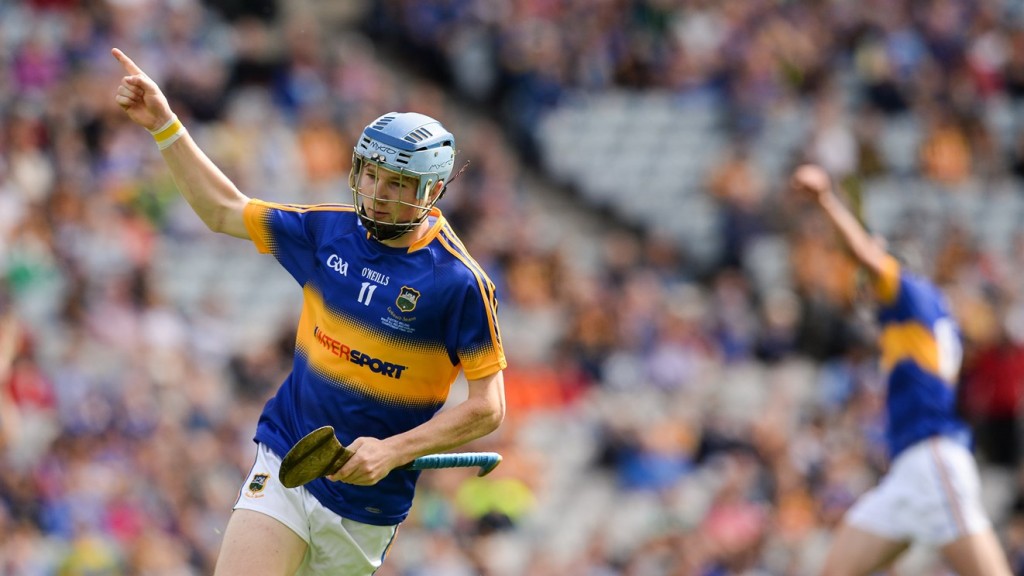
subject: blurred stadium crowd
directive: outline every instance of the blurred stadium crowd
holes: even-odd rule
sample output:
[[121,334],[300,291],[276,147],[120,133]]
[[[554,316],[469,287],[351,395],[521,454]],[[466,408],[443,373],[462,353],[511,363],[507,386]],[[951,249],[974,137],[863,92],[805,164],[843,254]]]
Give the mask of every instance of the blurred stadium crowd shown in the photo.
[[[472,448],[500,450],[506,461],[486,479],[451,470],[424,473],[412,513],[380,575],[813,575],[840,514],[884,471],[882,385],[856,272],[825,225],[786,193],[785,172],[801,159],[817,160],[841,177],[872,225],[947,289],[967,339],[961,406],[976,431],[987,504],[1017,574],[1024,573],[1024,489],[1019,428],[1024,370],[1024,211],[1014,212],[1024,194],[1024,5],[1011,0],[718,0],[389,0],[378,2],[138,0],[27,0],[0,4],[0,575],[210,574],[231,504],[255,453],[251,438],[260,408],[288,370],[299,291],[273,261],[242,242],[209,234],[179,198],[150,137],[123,118],[112,97],[120,72],[108,49],[119,46],[153,75],[199,143],[248,196],[292,203],[347,202],[350,146],[365,123],[388,110],[416,110],[440,118],[455,134],[467,168],[441,206],[498,287],[507,355],[508,418],[500,431]],[[544,129],[547,120],[604,95],[626,98],[665,94],[683,116],[695,100],[716,117],[698,143],[708,160],[663,156],[668,176],[647,180],[641,166],[618,164],[628,140],[589,160],[598,178],[558,171],[563,146],[584,148],[588,135]],[[687,219],[686,210],[655,190],[663,182],[705,202],[706,251],[654,224]],[[905,574],[943,574],[933,555],[921,550],[901,567]],[[613,199],[597,202],[587,182],[621,178]],[[1006,224],[994,237],[989,205]]]

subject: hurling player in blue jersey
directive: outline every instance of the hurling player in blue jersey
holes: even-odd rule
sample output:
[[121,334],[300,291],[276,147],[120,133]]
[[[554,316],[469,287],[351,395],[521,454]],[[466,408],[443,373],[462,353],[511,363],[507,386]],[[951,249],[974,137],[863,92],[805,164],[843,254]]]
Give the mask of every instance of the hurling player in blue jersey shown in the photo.
[[[120,50],[111,51],[126,71],[114,98],[131,120],[151,131],[182,195],[211,230],[253,241],[260,252],[272,254],[302,288],[304,294],[292,372],[265,407],[256,429],[257,453],[254,466],[243,483],[221,547],[215,574],[262,575],[308,574],[369,575],[378,570],[399,526],[409,511],[418,472],[395,469],[421,456],[451,449],[496,430],[503,418],[505,406],[502,371],[506,365],[498,328],[494,285],[468,252],[434,204],[443,193],[454,166],[455,137],[433,118],[413,113],[388,113],[369,124],[355,144],[350,182],[353,204],[283,205],[249,199],[207,158],[177,119],[157,85]],[[285,489],[277,480],[281,458],[306,432],[331,424],[342,442],[356,454],[328,479],[319,479],[296,489]],[[468,399],[442,412],[450,387],[461,370],[468,381]]]
[[962,354],[958,327],[951,315],[945,298],[933,283],[904,269],[877,238],[872,237],[834,192],[829,174],[816,165],[803,165],[792,174],[791,187],[815,201],[834,226],[852,254],[871,276],[880,327],[880,359],[887,378],[887,439],[891,464],[880,484],[862,496],[847,513],[832,542],[824,572],[827,576],[868,575],[892,563],[914,541],[937,548],[952,568],[960,575],[1009,576],[1009,567],[981,503],[979,473],[970,449],[970,433],[955,411],[955,391]]

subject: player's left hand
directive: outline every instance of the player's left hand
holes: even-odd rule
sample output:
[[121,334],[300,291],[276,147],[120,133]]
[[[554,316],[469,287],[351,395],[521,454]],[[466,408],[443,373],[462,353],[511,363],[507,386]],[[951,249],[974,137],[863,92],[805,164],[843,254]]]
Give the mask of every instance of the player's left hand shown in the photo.
[[386,476],[399,464],[394,462],[394,453],[382,440],[368,437],[359,437],[347,446],[355,453],[340,469],[333,474],[326,476],[329,480],[343,482],[356,485],[369,486],[376,484]]
[[827,172],[819,166],[811,164],[806,164],[798,167],[794,172],[791,178],[790,184],[793,189],[814,199],[820,201],[832,193],[832,186],[831,179]]
[[114,57],[122,65],[125,75],[122,79],[115,96],[115,100],[133,122],[151,131],[163,125],[173,118],[173,114],[166,98],[157,84],[130,58],[119,49],[114,48],[110,51]]

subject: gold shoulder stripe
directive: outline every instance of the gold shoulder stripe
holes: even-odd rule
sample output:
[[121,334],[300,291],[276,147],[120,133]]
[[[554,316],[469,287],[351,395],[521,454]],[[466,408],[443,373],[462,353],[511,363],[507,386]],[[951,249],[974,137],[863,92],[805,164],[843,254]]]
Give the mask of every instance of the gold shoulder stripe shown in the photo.
[[461,254],[459,250],[451,244],[446,234],[439,234],[438,239],[443,246],[472,272],[477,281],[485,307],[488,312],[487,316],[491,338],[495,351],[502,351],[496,312],[496,301],[493,292],[493,285],[483,272],[477,268],[475,261],[471,264],[469,260]]
[[298,212],[303,213],[307,212],[326,211],[349,212],[354,211],[354,206],[343,204],[321,204],[311,205],[283,204],[258,200],[252,201],[267,207],[292,212]]
[[496,309],[496,303],[495,286],[481,266],[469,253],[460,240],[448,226],[442,230],[442,234],[447,241],[455,248],[468,264],[474,273],[483,278],[487,289],[484,296],[494,303]]
[[438,237],[446,248],[469,268],[477,278],[481,285],[481,290],[484,297],[491,301],[495,301],[495,287],[481,266],[470,256],[468,252],[458,239],[450,231],[447,233],[443,231]]
[[886,255],[884,260],[882,273],[875,278],[874,286],[876,294],[881,302],[886,305],[892,304],[898,298],[899,293],[901,267],[896,258],[890,255]]
[[487,275],[484,271],[482,266],[469,254],[469,252],[450,226],[446,224],[442,230],[442,233],[445,237],[453,246],[457,248],[464,257],[475,266],[475,270],[485,279],[489,290],[489,297],[493,298],[495,287]]

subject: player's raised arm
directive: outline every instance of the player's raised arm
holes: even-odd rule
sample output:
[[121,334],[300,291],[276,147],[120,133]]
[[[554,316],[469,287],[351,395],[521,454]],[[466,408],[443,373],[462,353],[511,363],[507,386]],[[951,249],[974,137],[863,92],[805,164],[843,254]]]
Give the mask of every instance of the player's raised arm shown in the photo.
[[791,187],[799,193],[807,195],[822,208],[856,259],[870,272],[876,277],[882,275],[888,254],[878,241],[872,237],[854,215],[834,192],[832,181],[827,172],[819,166],[811,164],[798,166],[791,178]]
[[171,109],[166,98],[155,82],[125,54],[117,48],[112,48],[112,54],[121,64],[126,74],[118,87],[115,100],[133,122],[151,131],[180,192],[196,213],[211,230],[246,239],[250,237],[244,225],[243,211],[248,200],[195,143]]

